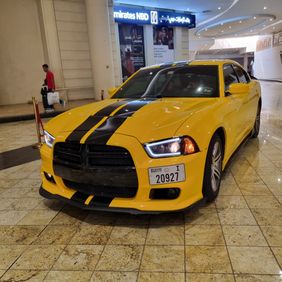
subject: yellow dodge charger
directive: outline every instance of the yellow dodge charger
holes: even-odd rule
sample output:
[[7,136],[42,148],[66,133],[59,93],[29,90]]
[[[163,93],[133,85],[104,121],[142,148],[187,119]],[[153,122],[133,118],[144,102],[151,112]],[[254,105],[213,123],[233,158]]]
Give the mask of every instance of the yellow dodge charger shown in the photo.
[[47,123],[45,129],[45,143],[41,146],[42,169],[42,185],[39,193],[46,198],[56,198],[86,209],[120,211],[135,213],[173,211],[184,209],[203,199],[211,201],[217,197],[219,191],[222,173],[229,159],[238,147],[248,136],[257,137],[260,125],[261,99],[260,86],[257,80],[252,80],[242,67],[234,61],[226,60],[179,62],[142,68],[111,94],[111,98],[71,110],[56,117]]

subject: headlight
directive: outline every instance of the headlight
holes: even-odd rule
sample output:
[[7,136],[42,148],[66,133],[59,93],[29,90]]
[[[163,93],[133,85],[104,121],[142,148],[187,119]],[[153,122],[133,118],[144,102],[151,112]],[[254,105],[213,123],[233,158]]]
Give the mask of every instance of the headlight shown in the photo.
[[197,145],[193,139],[189,137],[183,136],[185,137],[179,137],[160,141],[156,142],[148,143],[145,144],[145,148],[150,157],[154,158],[167,157],[183,155],[192,154],[198,152],[199,150]]
[[50,134],[46,131],[44,129],[44,136],[45,142],[48,147],[52,148],[53,144],[55,140],[55,138]]

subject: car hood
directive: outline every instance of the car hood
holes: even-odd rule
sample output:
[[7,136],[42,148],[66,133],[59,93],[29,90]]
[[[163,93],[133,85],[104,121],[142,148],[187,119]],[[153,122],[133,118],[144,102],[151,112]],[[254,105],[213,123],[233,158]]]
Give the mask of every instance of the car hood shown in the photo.
[[[217,99],[209,98],[161,98],[163,99],[145,100],[121,100],[111,99],[91,104],[71,110],[51,120],[46,126],[46,130],[55,136],[60,135],[60,139],[68,138],[74,131],[80,131],[80,137],[89,131],[93,131],[93,127],[98,127],[95,131],[100,134],[120,134],[132,136],[138,139],[141,143],[164,139],[174,136],[178,128],[190,117],[200,112],[205,111],[215,103]],[[97,122],[94,126],[83,127],[91,115],[100,120],[99,127]]]

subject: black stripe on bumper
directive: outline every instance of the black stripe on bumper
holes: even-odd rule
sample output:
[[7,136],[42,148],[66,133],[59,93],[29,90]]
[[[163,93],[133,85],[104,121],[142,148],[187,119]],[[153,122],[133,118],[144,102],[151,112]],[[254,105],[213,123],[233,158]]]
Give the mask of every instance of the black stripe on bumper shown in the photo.
[[93,204],[95,205],[87,205],[83,204],[80,202],[75,201],[71,199],[68,199],[59,195],[55,194],[53,194],[47,191],[41,186],[39,192],[40,195],[48,199],[56,199],[68,204],[87,210],[95,210],[99,211],[116,212],[124,213],[137,214],[156,214],[165,213],[162,211],[141,211],[136,209],[126,208],[118,208]]

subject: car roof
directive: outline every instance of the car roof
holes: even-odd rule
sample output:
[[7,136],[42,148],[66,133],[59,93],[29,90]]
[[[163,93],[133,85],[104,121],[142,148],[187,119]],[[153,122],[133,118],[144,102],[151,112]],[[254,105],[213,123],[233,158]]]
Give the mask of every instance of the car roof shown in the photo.
[[213,59],[209,60],[203,60],[177,61],[170,62],[159,64],[144,67],[141,69],[151,69],[158,68],[173,67],[189,65],[217,65],[221,66],[225,64],[234,64],[239,65],[236,61],[224,59],[221,60],[217,59]]

